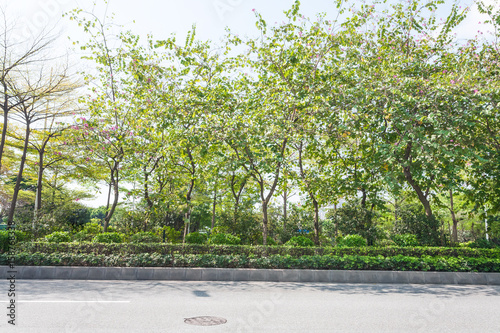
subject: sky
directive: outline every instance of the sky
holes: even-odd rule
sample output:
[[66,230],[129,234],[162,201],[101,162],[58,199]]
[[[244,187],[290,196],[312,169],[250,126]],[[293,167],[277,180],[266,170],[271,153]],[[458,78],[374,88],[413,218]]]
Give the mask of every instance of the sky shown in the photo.
[[[107,14],[114,14],[114,22],[141,36],[152,34],[155,39],[166,39],[174,32],[182,42],[194,23],[197,27],[198,39],[218,41],[225,37],[227,27],[240,36],[254,36],[257,32],[253,9],[262,14],[269,24],[281,23],[284,18],[283,11],[290,8],[295,0],[132,0],[109,0],[109,5],[104,5],[104,0],[97,0],[97,5],[93,6],[94,0],[0,0],[0,7],[6,12],[8,20],[15,21],[20,39],[31,34],[35,34],[48,25],[54,27],[60,34],[56,52],[71,52],[72,42],[66,37],[70,36],[72,40],[85,40],[85,35],[81,28],[67,18],[63,18],[62,14],[76,8],[92,11],[99,17],[103,17],[107,10]],[[305,16],[313,17],[320,12],[327,13],[327,18],[334,19],[338,11],[332,0],[301,0],[301,11]],[[472,38],[480,30],[485,31],[489,28],[479,23],[485,20],[474,7],[468,18],[456,31],[459,38]],[[82,201],[86,204],[95,207],[106,203],[106,191],[103,187],[94,200]],[[463,8],[472,4],[472,0],[462,0]],[[495,0],[486,0],[490,3]]]

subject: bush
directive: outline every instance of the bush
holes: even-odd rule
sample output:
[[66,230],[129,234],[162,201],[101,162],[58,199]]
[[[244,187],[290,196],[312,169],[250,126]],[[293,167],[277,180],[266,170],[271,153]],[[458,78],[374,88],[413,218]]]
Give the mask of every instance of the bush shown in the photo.
[[[378,237],[379,231],[374,224],[375,218],[374,214],[371,210],[364,207],[359,203],[355,201],[347,202],[341,207],[336,210],[331,216],[331,221],[330,226],[337,226],[338,230],[344,235],[360,235],[367,240],[370,245],[372,245]],[[332,234],[331,230],[328,234]]]
[[347,235],[343,237],[339,237],[337,240],[337,245],[340,247],[362,247],[367,246],[367,242],[366,241],[362,236],[354,234],[355,235]]
[[186,243],[195,244],[205,244],[207,240],[207,235],[198,233],[199,232],[192,232],[192,233],[187,234],[185,239]]
[[208,240],[208,244],[212,244],[231,245],[238,245],[241,243],[241,239],[238,237],[231,234],[225,233],[217,233],[211,235]]
[[67,232],[54,232],[44,237],[47,242],[54,243],[71,242],[71,237],[69,233]]
[[140,232],[135,234],[130,237],[130,242],[133,243],[160,243],[162,240],[159,236],[151,232]]
[[440,223],[435,217],[430,218],[426,216],[422,205],[416,204],[410,204],[399,207],[397,212],[398,218],[395,222],[394,230],[398,234],[412,234],[416,236],[421,245],[436,246],[441,244],[441,235],[439,231]]
[[92,241],[92,239],[96,236],[93,234],[88,233],[84,230],[78,232],[73,235],[73,241],[80,242],[88,241]]
[[395,234],[391,236],[391,238],[397,246],[405,247],[408,246],[412,247],[420,245],[416,235],[410,234],[403,234],[401,235]]
[[[383,270],[406,271],[438,271],[461,272],[500,272],[500,259],[457,257],[412,257],[399,255],[391,257],[348,255],[341,256],[329,255],[309,255],[298,257],[294,257],[286,255],[274,255],[266,257],[251,257],[244,255],[233,255],[205,254],[173,256],[169,254],[145,253],[133,255],[111,254],[112,255],[72,253],[27,253],[23,252],[15,254],[15,262],[20,265],[33,266],[88,266],[121,267],[205,267],[232,268],[303,269],[342,270]],[[7,265],[9,261],[9,254],[0,254],[0,265]]]
[[288,241],[284,244],[285,246],[300,247],[310,247],[314,246],[314,242],[310,239],[304,236],[294,236]]
[[[9,248],[9,231],[7,230],[0,230],[0,252],[8,252]],[[15,243],[22,242],[29,239],[29,235],[25,232],[15,230],[14,232],[15,238]]]
[[110,233],[102,233],[95,236],[92,241],[94,243],[122,243],[124,239],[124,235],[119,233],[113,232]]
[[163,231],[165,231],[165,234],[166,242],[172,243],[176,243],[180,242],[181,238],[181,231],[178,231],[173,228],[169,226],[165,226],[156,230],[156,234],[162,241],[163,239]]
[[473,248],[492,249],[498,247],[493,242],[489,241],[484,238],[482,238],[468,244],[468,247]]

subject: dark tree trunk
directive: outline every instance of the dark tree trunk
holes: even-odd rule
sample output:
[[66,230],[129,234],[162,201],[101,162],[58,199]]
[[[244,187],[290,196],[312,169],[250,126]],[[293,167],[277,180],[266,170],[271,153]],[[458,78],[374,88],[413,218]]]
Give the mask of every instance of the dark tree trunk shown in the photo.
[[451,217],[453,222],[452,227],[452,238],[453,242],[457,243],[458,241],[458,233],[457,231],[458,221],[456,217],[454,209],[453,194],[452,190],[451,189],[449,190],[450,196],[450,209]]
[[108,227],[115,210],[118,203],[119,195],[119,182],[118,184],[119,173],[118,169],[119,167],[119,163],[116,163],[114,169],[112,173],[112,183],[114,195],[113,204],[112,202],[111,206],[108,211],[104,220],[103,232],[107,232]]
[[[413,178],[409,164],[403,167],[403,172],[406,180],[416,193],[420,201],[424,208],[426,216],[430,218],[433,214],[430,204],[429,200],[427,199],[427,195],[422,191],[421,187],[417,184]],[[412,147],[412,143],[408,142],[405,152],[404,161],[409,162]]]
[[5,82],[2,82],[4,90],[4,102],[2,106],[3,112],[3,125],[1,138],[0,143],[0,173],[1,175],[3,153],[5,145],[7,129],[8,119],[9,106],[8,101],[9,97],[7,93],[7,86]]
[[21,160],[21,161],[15,185],[7,222],[9,230],[13,224],[13,220],[19,192],[21,184],[26,158],[28,148],[30,132],[29,122],[26,127],[25,134],[25,138]]
[[319,225],[319,213],[318,202],[314,199],[313,198],[314,216],[314,242],[316,246],[319,246],[320,245],[319,240],[319,234],[320,230]]
[[263,220],[262,218],[263,227],[262,231],[263,237],[263,245],[266,246],[267,246],[268,229],[268,202],[267,200],[263,200],[262,203],[262,208]]
[[42,181],[44,169],[43,164],[44,166],[44,149],[42,148],[39,152],[39,168],[37,176],[37,180],[36,193],[34,211],[34,215],[32,225],[32,229],[35,233],[35,229],[37,221],[39,217],[42,204],[42,189],[43,183]]
[[211,225],[211,229],[213,230],[215,226],[215,221],[216,217],[215,212],[216,214],[216,208],[217,192],[217,188],[214,189],[213,199],[212,216]]

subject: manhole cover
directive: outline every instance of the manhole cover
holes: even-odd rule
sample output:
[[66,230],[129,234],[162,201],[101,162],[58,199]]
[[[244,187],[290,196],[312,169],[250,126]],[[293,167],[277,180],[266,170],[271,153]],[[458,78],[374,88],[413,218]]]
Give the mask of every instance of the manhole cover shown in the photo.
[[199,317],[185,318],[184,322],[188,324],[202,326],[209,326],[225,324],[228,321],[225,319],[220,317],[206,316],[197,316]]

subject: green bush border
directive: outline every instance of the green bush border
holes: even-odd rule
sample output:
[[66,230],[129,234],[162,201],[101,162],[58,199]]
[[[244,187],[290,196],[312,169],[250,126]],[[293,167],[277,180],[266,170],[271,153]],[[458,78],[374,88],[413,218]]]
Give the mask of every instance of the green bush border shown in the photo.
[[[393,257],[348,255],[342,256],[319,255],[296,257],[291,256],[273,255],[266,257],[257,257],[241,255],[218,255],[214,254],[190,255],[175,255],[152,253],[147,253],[128,255],[119,255],[59,253],[23,253],[16,253],[15,260],[17,265],[36,266],[88,266],[111,267],[206,267],[231,268],[299,269],[346,270],[426,271],[465,272],[500,272],[500,259],[482,258],[433,257],[425,256],[419,258],[399,255]],[[0,265],[6,265],[8,261],[8,254],[0,254]]]
[[59,252],[64,253],[85,254],[120,255],[148,253],[186,255],[192,254],[197,255],[203,254],[224,255],[239,255],[261,257],[276,255],[296,257],[317,255],[342,256],[351,255],[377,257],[375,256],[392,257],[399,255],[418,258],[426,256],[437,257],[459,257],[482,258],[500,259],[500,249],[489,249],[429,247],[303,247],[269,246],[227,245],[183,244],[149,243],[133,244],[129,243],[111,244],[86,242],[78,243],[25,242],[16,244],[17,252],[34,253],[38,252],[47,253]]

